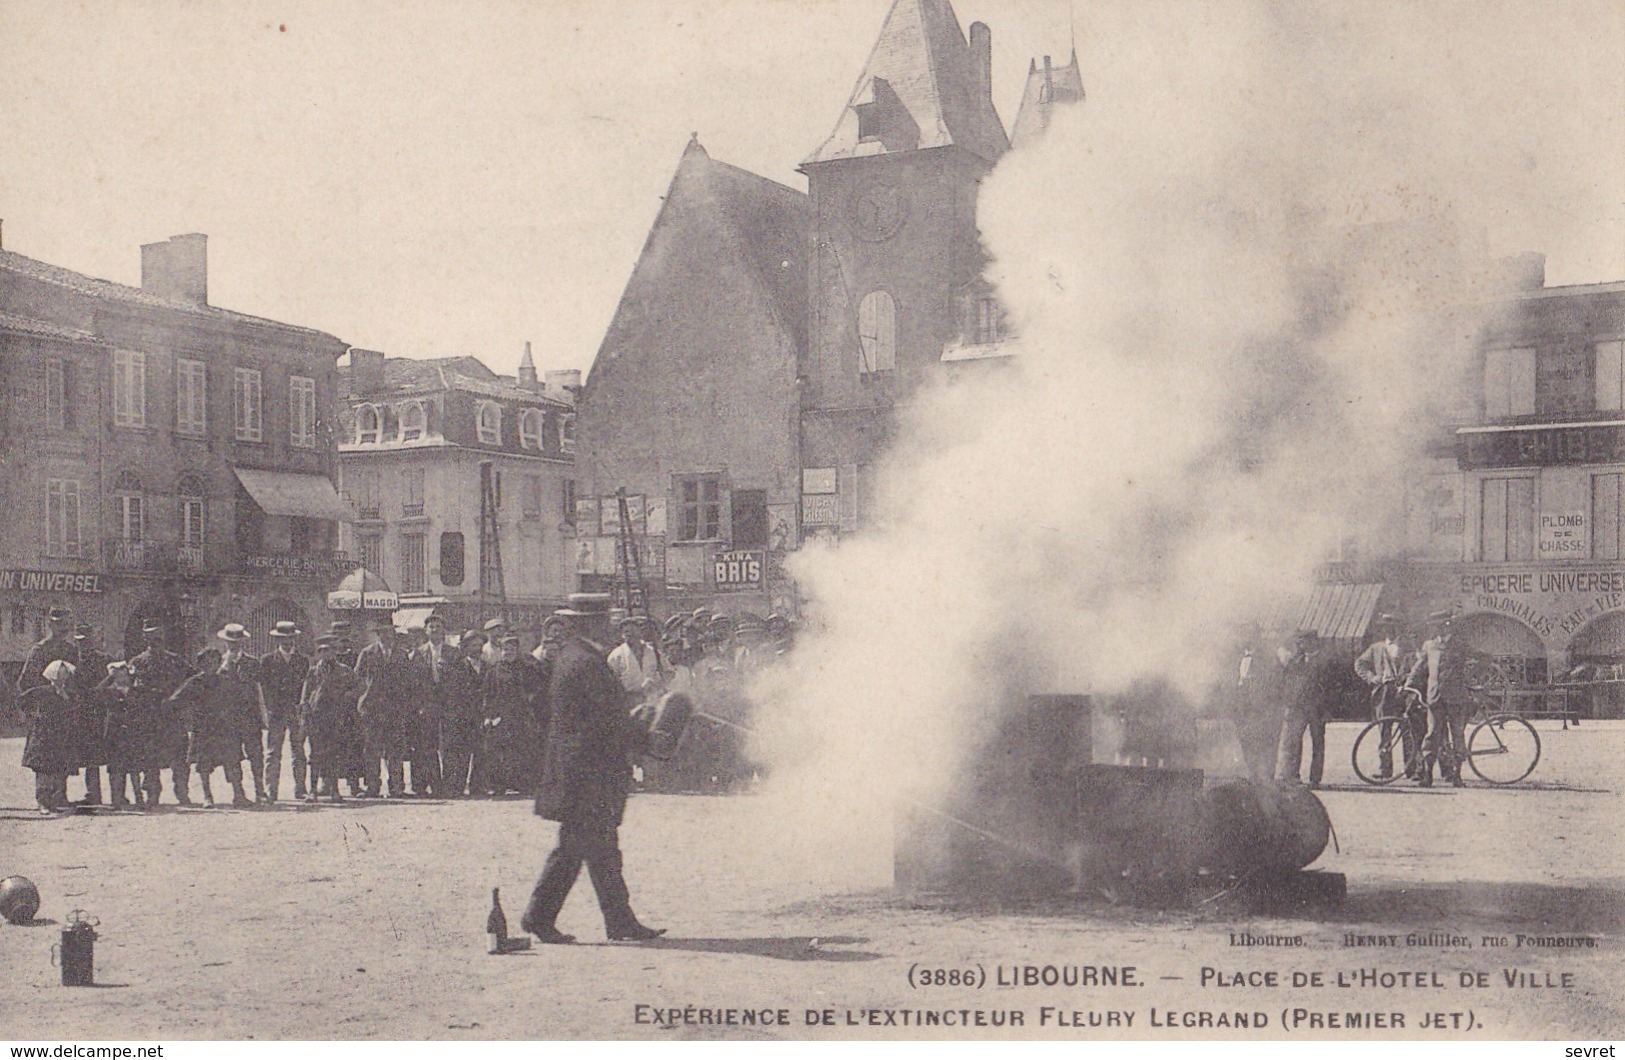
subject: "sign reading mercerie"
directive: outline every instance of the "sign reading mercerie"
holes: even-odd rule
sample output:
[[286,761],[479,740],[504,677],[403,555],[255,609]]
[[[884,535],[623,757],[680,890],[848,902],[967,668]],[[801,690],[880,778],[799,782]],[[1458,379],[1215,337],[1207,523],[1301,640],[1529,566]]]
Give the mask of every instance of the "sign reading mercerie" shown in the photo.
[[0,590],[18,590],[35,592],[98,593],[102,592],[99,574],[81,574],[32,570],[5,569],[0,571]]
[[712,561],[714,585],[720,591],[760,590],[763,585],[765,562],[765,552],[748,550],[719,552]]

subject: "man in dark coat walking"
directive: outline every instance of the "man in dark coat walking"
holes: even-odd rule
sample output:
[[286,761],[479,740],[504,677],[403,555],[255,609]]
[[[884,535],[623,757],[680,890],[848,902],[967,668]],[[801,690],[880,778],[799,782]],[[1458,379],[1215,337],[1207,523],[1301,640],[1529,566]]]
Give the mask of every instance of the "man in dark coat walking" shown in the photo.
[[554,922],[584,863],[587,867],[611,941],[640,941],[658,937],[663,931],[640,924],[630,906],[618,836],[632,775],[630,756],[642,744],[637,725],[629,716],[622,685],[605,660],[603,651],[585,638],[585,623],[592,615],[574,608],[556,613],[568,622],[568,640],[560,653],[551,680],[547,735],[535,808],[537,815],[559,822],[557,844],[548,857],[520,925],[545,943],[567,943],[575,940],[557,929]]

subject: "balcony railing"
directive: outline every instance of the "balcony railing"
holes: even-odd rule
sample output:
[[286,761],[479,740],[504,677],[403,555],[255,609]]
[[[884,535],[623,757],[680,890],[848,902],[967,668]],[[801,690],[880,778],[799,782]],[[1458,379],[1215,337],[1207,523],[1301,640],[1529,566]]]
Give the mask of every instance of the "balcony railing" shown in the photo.
[[108,539],[106,553],[108,568],[116,570],[143,570],[148,569],[149,558],[156,560],[155,552],[150,552],[146,542],[128,540],[121,538]]
[[195,573],[203,571],[205,564],[204,550],[202,546],[193,546],[181,545],[176,550],[176,567],[179,571]]
[[404,518],[416,518],[424,516],[424,505],[421,501],[416,503],[403,503],[402,508],[402,514]]

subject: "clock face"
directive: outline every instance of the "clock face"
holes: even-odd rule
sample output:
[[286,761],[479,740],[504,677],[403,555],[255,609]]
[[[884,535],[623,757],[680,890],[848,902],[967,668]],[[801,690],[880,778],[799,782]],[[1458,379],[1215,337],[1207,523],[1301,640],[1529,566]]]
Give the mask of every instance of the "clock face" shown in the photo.
[[869,242],[879,242],[892,238],[902,227],[906,214],[906,204],[901,193],[896,187],[885,184],[870,184],[858,189],[851,200],[850,217],[853,229],[859,238]]

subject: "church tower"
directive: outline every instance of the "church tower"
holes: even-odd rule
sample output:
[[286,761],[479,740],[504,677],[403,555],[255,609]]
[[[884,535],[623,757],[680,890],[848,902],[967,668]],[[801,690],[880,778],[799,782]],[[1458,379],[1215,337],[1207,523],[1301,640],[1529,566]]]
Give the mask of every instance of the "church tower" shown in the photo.
[[867,470],[889,441],[893,406],[942,367],[944,351],[975,340],[978,316],[992,311],[979,278],[984,262],[975,223],[978,186],[1010,145],[991,98],[991,32],[977,22],[966,39],[949,0],[896,0],[834,130],[800,167],[808,177],[815,218],[810,264],[809,343],[801,364],[802,408],[803,526],[810,534],[850,532],[862,525]]

